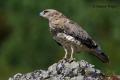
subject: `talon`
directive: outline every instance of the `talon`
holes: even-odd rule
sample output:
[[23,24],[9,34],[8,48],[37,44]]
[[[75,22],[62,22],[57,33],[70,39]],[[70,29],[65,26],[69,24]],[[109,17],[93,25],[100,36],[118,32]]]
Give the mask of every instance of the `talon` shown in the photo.
[[66,60],[68,59],[64,57],[63,59]]
[[70,63],[74,61],[76,59],[74,58],[70,58],[69,61]]
[[63,61],[68,62],[69,62],[69,59],[64,57],[63,60]]

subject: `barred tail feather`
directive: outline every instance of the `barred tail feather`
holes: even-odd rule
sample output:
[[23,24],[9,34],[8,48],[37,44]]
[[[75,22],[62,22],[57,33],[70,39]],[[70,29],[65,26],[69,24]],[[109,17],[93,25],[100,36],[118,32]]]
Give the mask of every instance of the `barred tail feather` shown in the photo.
[[109,59],[107,55],[103,52],[102,51],[99,47],[95,49],[94,55],[98,57],[103,63],[109,63]]

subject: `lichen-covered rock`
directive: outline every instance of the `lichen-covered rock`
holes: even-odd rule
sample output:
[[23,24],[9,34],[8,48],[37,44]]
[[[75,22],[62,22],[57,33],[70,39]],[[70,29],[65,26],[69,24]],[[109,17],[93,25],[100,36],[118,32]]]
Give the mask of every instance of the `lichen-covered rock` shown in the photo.
[[8,79],[11,80],[104,80],[104,76],[102,72],[99,70],[94,68],[94,65],[90,64],[87,62],[83,60],[79,61],[74,61],[64,60],[65,59],[61,60],[57,63],[55,63],[48,68],[48,70],[36,70],[36,71],[24,74],[19,73]]

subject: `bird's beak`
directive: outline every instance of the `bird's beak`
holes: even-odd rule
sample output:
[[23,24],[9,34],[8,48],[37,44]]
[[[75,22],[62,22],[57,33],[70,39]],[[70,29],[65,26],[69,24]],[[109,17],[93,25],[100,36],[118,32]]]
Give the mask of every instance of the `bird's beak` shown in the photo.
[[43,16],[43,12],[40,12],[39,16]]

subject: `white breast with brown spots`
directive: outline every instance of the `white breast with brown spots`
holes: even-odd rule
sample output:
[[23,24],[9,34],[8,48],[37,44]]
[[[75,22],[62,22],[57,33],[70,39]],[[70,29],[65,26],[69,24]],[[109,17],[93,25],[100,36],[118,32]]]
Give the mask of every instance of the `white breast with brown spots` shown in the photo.
[[56,41],[60,43],[63,47],[70,48],[72,46],[73,47],[75,52],[78,52],[82,50],[83,51],[85,47],[85,46],[81,44],[81,42],[77,40],[73,37],[64,33],[57,33],[57,35],[53,37]]

